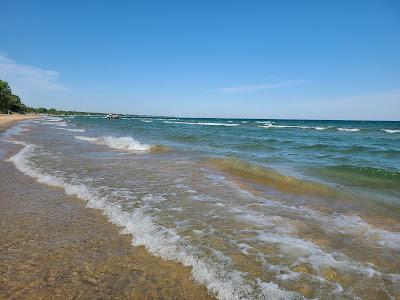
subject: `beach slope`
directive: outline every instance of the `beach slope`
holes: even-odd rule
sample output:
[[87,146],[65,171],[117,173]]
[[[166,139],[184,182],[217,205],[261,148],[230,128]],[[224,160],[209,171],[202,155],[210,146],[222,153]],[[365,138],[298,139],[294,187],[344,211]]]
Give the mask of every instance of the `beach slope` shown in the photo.
[[65,194],[63,190],[38,183],[35,179],[20,173],[11,162],[5,160],[20,150],[20,146],[0,141],[0,274],[0,299],[33,299],[55,298],[62,299],[80,298],[123,299],[211,299],[204,287],[199,287],[191,280],[190,269],[174,262],[168,262],[151,255],[142,247],[131,247],[131,235],[121,234],[117,226],[111,225],[99,211],[86,208],[84,203],[78,199]]
[[41,115],[33,114],[27,114],[23,115],[19,114],[0,114],[0,132],[5,130],[16,123],[23,120],[39,118],[40,116]]

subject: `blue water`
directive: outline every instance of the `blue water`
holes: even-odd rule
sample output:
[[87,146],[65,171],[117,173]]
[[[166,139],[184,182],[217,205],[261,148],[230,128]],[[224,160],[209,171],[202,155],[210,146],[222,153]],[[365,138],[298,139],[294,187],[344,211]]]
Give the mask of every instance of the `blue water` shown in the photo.
[[[230,119],[144,118],[124,115],[120,120],[109,122],[97,117],[75,117],[70,122],[78,126],[90,130],[96,135],[131,136],[147,144],[159,144],[169,146],[184,155],[204,157],[233,157],[277,170],[286,174],[328,183],[373,190],[379,189],[386,196],[393,196],[391,200],[396,202],[395,197],[400,197],[400,122],[340,121],[270,120]],[[392,178],[394,182],[389,192],[378,184],[374,186],[371,182],[375,178]],[[344,181],[333,173],[335,169],[360,177],[349,182]]]

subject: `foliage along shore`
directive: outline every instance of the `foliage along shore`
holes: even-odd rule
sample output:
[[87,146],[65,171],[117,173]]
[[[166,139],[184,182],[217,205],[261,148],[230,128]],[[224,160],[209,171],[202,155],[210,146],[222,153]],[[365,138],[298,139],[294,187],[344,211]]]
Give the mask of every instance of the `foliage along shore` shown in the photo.
[[58,110],[54,108],[47,109],[42,107],[36,108],[26,106],[21,100],[19,96],[12,93],[12,91],[8,83],[4,80],[0,80],[0,113],[8,114],[13,113],[25,114],[32,113],[44,114],[57,115],[104,115],[104,113],[88,112],[72,111],[68,111]]

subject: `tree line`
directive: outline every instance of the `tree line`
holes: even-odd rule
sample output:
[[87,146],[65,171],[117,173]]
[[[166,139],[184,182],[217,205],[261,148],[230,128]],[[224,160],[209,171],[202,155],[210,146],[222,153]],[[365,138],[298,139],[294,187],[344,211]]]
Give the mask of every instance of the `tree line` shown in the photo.
[[26,106],[21,100],[19,96],[12,93],[12,91],[9,85],[6,81],[0,79],[0,113],[6,113],[4,114],[15,113],[23,114],[30,113],[41,113],[55,115],[71,115],[102,114],[102,113],[70,111],[56,110],[58,109],[52,108],[48,109],[43,107],[35,108]]

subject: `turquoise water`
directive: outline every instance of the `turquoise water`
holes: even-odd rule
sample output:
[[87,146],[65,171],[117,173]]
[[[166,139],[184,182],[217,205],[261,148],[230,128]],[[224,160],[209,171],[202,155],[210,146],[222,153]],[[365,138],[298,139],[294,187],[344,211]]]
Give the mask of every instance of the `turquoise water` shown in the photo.
[[358,299],[392,299],[400,296],[400,122],[271,120],[162,118],[127,116],[111,121],[95,116],[76,116],[28,121],[2,135],[4,140],[22,145],[22,150],[10,159],[19,170],[44,184],[63,188],[67,194],[76,195],[92,207],[102,210],[111,222],[121,226],[123,232],[132,234],[132,246],[145,246],[149,253],[191,267],[194,281],[207,287],[210,293],[220,299]]
[[90,129],[95,136],[108,135],[118,137],[131,136],[147,144],[159,144],[169,146],[183,155],[194,156],[199,159],[207,157],[232,157],[275,169],[283,173],[326,183],[332,185],[338,184],[359,192],[374,191],[382,194],[378,201],[388,201],[399,206],[400,190],[400,122],[336,121],[275,120],[215,119],[180,119],[142,118],[125,116],[120,120],[109,123],[98,117],[75,117],[70,122],[80,127]]

